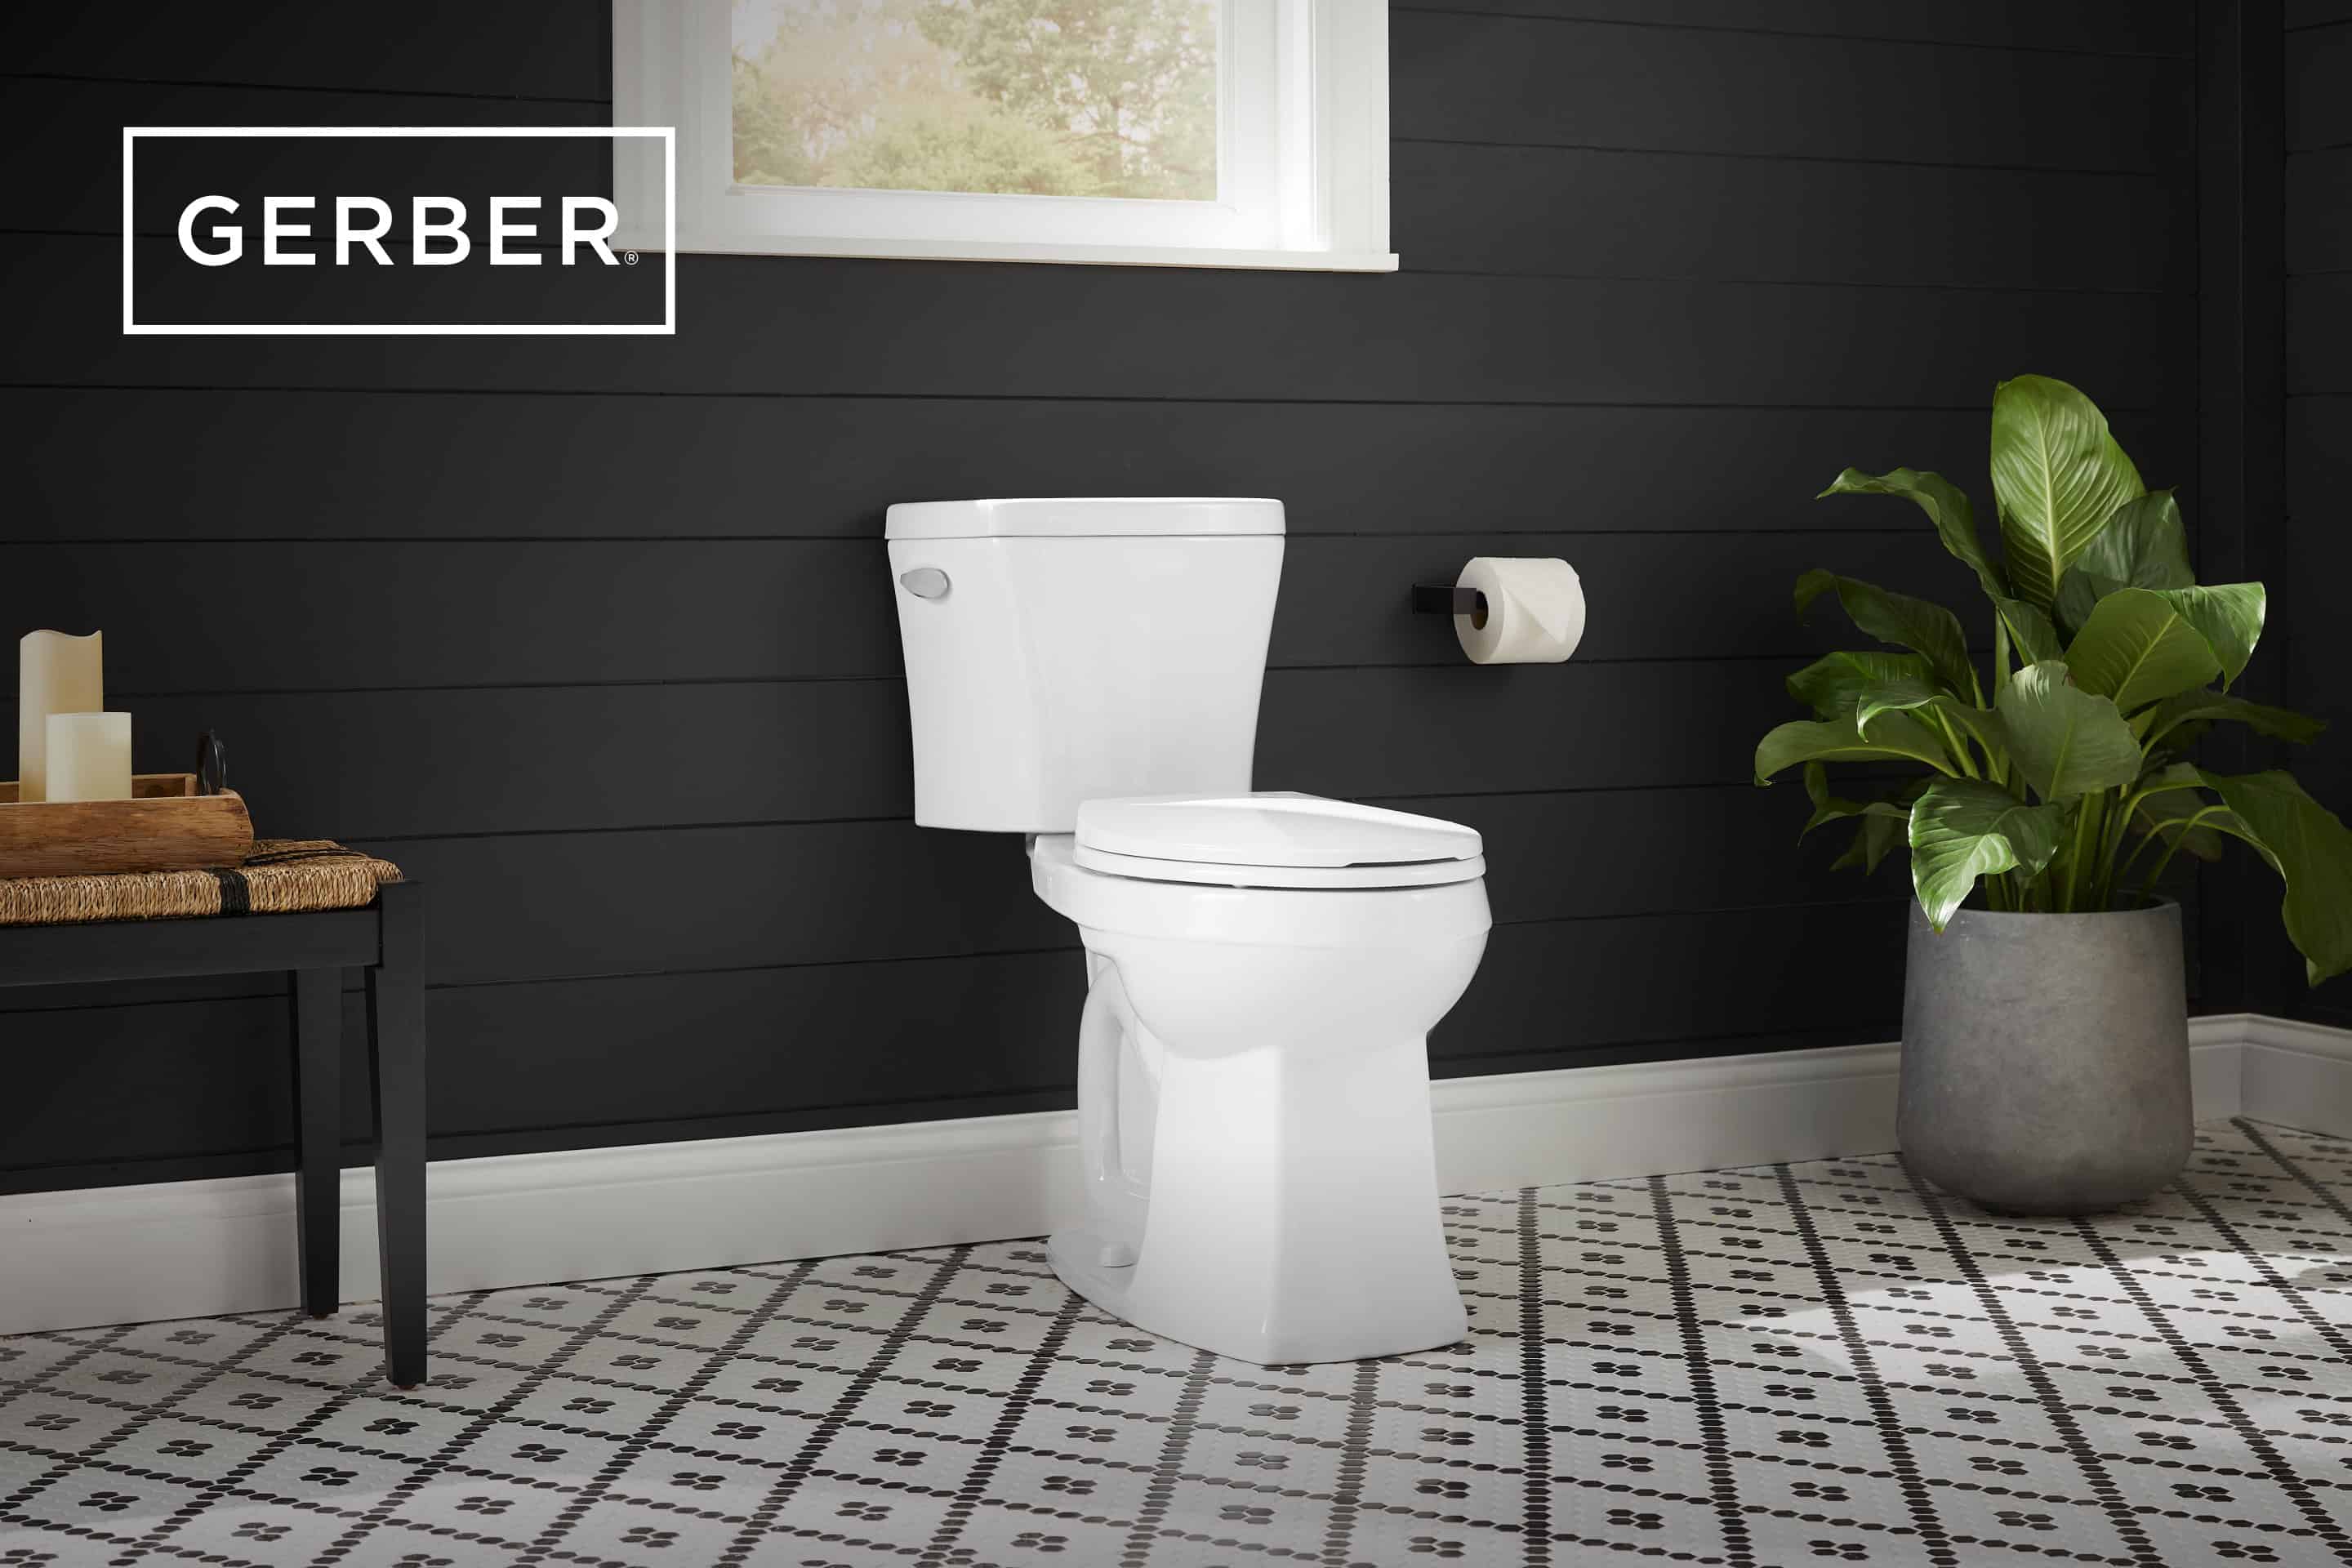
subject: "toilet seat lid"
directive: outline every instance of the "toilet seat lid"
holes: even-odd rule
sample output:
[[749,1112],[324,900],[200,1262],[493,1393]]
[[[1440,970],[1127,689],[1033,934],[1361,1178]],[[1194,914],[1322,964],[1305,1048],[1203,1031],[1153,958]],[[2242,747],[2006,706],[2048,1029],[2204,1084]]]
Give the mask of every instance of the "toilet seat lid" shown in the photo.
[[1270,792],[1224,796],[1189,795],[1091,800],[1080,804],[1076,818],[1073,858],[1082,866],[1118,874],[1244,885],[1345,887],[1411,886],[1466,879],[1483,874],[1482,840],[1477,831],[1439,819],[1296,793]]

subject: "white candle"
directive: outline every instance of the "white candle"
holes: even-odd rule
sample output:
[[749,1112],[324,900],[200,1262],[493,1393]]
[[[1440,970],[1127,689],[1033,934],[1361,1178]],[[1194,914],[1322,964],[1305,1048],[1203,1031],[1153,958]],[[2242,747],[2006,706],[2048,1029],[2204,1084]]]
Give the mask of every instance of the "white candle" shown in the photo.
[[131,716],[126,712],[66,712],[50,714],[46,721],[47,800],[53,802],[128,799],[131,797]]
[[94,712],[103,708],[101,637],[98,631],[80,637],[43,629],[24,636],[20,647],[18,799],[24,803],[48,800],[46,756],[48,717],[61,712]]

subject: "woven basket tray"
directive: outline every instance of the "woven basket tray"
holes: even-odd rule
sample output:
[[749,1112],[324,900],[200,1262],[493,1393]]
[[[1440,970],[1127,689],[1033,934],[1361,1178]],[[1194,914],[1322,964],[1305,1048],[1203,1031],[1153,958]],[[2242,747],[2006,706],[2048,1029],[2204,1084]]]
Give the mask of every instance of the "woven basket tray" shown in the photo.
[[237,864],[253,847],[254,833],[245,803],[234,791],[201,795],[194,773],[136,775],[130,800],[20,803],[16,782],[0,783],[0,878],[52,877],[167,870]]

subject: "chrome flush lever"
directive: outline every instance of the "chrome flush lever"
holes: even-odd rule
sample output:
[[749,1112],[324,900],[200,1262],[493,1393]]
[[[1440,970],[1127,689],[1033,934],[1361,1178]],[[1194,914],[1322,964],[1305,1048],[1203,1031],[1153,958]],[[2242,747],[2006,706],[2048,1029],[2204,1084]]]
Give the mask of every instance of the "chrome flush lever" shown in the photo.
[[919,567],[904,573],[899,580],[904,587],[918,598],[939,599],[948,595],[950,584],[947,573],[935,567]]

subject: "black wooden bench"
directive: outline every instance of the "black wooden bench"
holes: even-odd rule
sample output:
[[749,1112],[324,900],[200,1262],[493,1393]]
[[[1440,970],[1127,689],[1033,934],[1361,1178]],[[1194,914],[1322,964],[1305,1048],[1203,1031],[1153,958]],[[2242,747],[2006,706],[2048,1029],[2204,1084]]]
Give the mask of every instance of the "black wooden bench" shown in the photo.
[[425,1059],[422,887],[403,881],[385,883],[370,907],[322,911],[0,928],[0,986],[282,972],[289,975],[296,1105],[298,1238],[302,1309],[322,1318],[338,1309],[341,1151],[341,984],[345,969],[364,968],[373,1099],[378,1138],[375,1168],[386,1377],[396,1387],[412,1387],[425,1380]]

